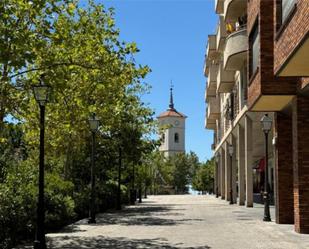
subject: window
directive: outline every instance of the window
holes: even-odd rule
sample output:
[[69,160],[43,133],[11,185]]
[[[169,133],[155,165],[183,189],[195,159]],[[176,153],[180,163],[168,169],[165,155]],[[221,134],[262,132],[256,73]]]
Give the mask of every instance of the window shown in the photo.
[[179,134],[177,133],[175,133],[174,138],[175,143],[179,143]]
[[239,100],[240,98],[240,105],[242,109],[246,103],[247,99],[247,69],[246,64],[241,71],[240,76],[240,83],[239,81],[240,87],[240,95]]
[[161,136],[161,143],[163,143],[164,145],[165,141],[165,135],[164,132]]
[[250,77],[255,74],[257,70],[259,65],[260,47],[260,37],[259,32],[258,23],[257,20],[252,30],[249,38],[250,42]]
[[282,0],[281,5],[281,23],[285,23],[284,22],[288,17],[290,13],[295,5],[295,0]]

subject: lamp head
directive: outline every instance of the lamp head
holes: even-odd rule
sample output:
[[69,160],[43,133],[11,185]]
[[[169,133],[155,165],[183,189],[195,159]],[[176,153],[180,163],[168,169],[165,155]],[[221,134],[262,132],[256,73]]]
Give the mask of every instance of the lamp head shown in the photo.
[[33,90],[34,96],[36,100],[39,104],[41,106],[45,106],[46,104],[49,100],[50,90],[50,86],[44,84],[43,80],[43,76],[41,76],[40,80],[39,85],[35,85],[33,86]]
[[261,121],[262,129],[264,133],[268,133],[271,129],[272,125],[272,119],[267,115],[269,114],[265,114],[262,118]]
[[90,130],[93,132],[96,132],[98,130],[99,126],[99,122],[100,122],[98,118],[96,116],[94,112],[89,119],[88,121],[89,121]]

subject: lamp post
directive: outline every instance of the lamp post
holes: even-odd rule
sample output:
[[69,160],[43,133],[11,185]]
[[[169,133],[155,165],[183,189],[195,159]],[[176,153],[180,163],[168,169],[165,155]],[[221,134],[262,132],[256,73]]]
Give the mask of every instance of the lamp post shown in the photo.
[[264,216],[263,221],[271,221],[269,206],[269,192],[268,173],[268,134],[271,129],[272,125],[272,119],[267,115],[269,114],[265,114],[262,118],[261,120],[262,128],[263,131],[265,136],[265,172],[264,177],[265,175],[264,186]]
[[218,183],[219,175],[218,177],[219,162],[219,155],[218,153],[215,157],[216,165],[216,171],[215,175],[216,179],[216,198],[220,197],[219,196],[218,191]]
[[[132,183],[131,181],[132,187],[131,185],[132,189],[130,191],[130,203],[131,205],[135,205],[137,197],[135,186],[135,163],[134,156],[134,152],[132,149],[131,153],[132,165]],[[136,125],[134,122],[131,126],[132,131],[131,133],[131,148],[133,148],[132,146],[136,146],[136,140],[137,130]]]
[[233,158],[234,148],[232,144],[230,144],[228,148],[228,150],[230,158],[230,203],[228,204],[234,204],[233,201],[233,186],[232,181],[233,167],[232,163],[233,165]]
[[40,139],[39,162],[39,179],[38,183],[39,191],[38,195],[37,214],[37,218],[36,222],[37,222],[36,232],[34,244],[34,249],[46,249],[45,230],[45,219],[44,196],[44,143],[45,121],[45,106],[49,99],[50,87],[44,84],[41,77],[39,85],[33,86],[33,91],[35,99],[38,102],[40,110]]
[[95,210],[95,135],[99,127],[99,121],[96,117],[95,113],[93,113],[91,117],[89,119],[89,126],[91,131],[92,137],[92,141],[91,160],[91,192],[90,203],[89,218],[88,223],[91,224],[96,223]]
[[121,176],[122,160],[122,149],[120,144],[119,147],[119,153],[118,157],[119,155],[118,162],[118,179],[117,196],[117,210],[121,210]]
[[135,183],[135,163],[133,162],[132,168],[133,166],[132,179],[132,183],[131,198],[131,204],[134,205],[135,205],[136,199]]

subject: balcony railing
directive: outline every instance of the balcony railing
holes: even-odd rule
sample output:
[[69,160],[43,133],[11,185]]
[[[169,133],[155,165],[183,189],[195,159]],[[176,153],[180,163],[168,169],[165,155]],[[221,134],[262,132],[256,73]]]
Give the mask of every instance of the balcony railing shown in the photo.
[[207,112],[207,118],[213,120],[215,120],[219,118],[220,114],[220,105],[219,98],[215,97],[210,97],[208,101]]
[[206,109],[205,124],[205,128],[208,129],[215,130],[216,128],[216,120],[212,119],[209,119],[207,118],[208,114],[208,110]]
[[224,47],[225,39],[227,35],[225,23],[224,21],[224,17],[221,15],[220,14],[219,19],[217,30],[216,40],[217,50],[222,52]]
[[247,57],[248,43],[248,39],[246,26],[243,26],[243,27],[236,31],[230,34],[226,39],[226,43],[224,53],[224,69],[227,70],[239,70],[242,68]]
[[216,35],[208,35],[208,40],[206,52],[206,63],[208,59],[208,61],[211,61],[216,60],[219,54],[217,50],[216,41]]
[[224,12],[224,0],[215,0],[215,10],[217,14],[223,14]]
[[206,95],[206,99],[207,101],[208,97],[211,97],[216,95],[217,83],[217,81],[218,65],[214,64],[211,64],[209,68],[208,76],[207,81],[207,87],[206,91],[207,91]]
[[235,72],[234,71],[230,71],[224,70],[223,65],[221,62],[218,68],[217,79],[217,91],[221,93],[226,92],[230,92],[232,88],[235,81],[234,80],[234,76]]

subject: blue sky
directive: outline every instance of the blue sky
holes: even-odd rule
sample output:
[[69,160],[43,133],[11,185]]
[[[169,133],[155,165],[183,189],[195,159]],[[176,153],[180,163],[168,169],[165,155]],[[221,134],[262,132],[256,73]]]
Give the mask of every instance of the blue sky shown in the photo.
[[146,64],[153,70],[145,80],[152,86],[151,93],[143,98],[155,111],[157,115],[168,108],[170,82],[172,79],[175,87],[174,94],[175,108],[188,116],[186,124],[186,148],[187,152],[194,151],[199,157],[202,162],[213,156],[210,148],[213,138],[212,132],[204,129],[205,105],[204,98],[205,84],[206,80],[203,74],[203,67],[205,50],[207,39],[207,35],[214,33],[217,21],[214,9],[214,0],[151,0],[97,0],[98,3],[102,3],[107,7],[114,7],[116,14],[116,24],[119,28],[121,32],[121,39],[129,42],[132,41],[136,42],[141,51],[136,57],[137,63]]

